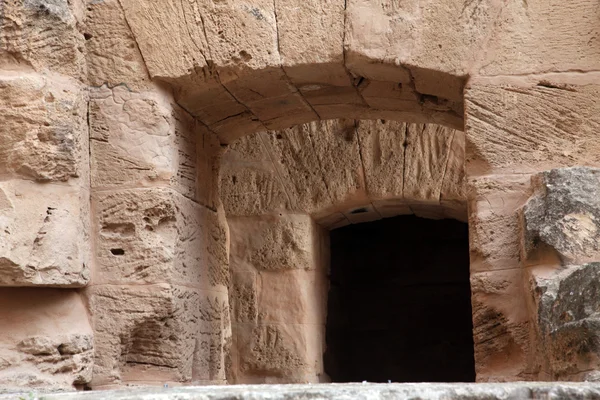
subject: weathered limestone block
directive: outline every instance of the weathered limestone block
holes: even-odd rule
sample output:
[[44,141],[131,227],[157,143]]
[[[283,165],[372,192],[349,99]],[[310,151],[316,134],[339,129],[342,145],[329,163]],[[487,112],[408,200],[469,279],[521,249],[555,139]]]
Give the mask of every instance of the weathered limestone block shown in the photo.
[[360,149],[369,196],[374,200],[389,198],[401,198],[403,187],[405,144],[407,124],[394,121],[374,121],[359,121],[357,129],[360,141]]
[[86,125],[87,99],[82,87],[76,80],[52,74],[42,75],[29,72],[15,71],[5,71],[0,73],[0,106],[2,121],[0,128],[0,176],[29,179],[42,182],[53,181],[65,182],[74,178],[81,178],[83,186],[88,180],[89,169],[88,160],[88,134]]
[[473,331],[475,358],[476,378],[478,382],[493,382],[531,380],[535,378],[530,370],[528,363],[530,348],[529,323],[529,314],[524,294],[522,277],[523,273],[520,269],[471,273],[471,283],[473,318]]
[[324,351],[324,331],[323,327],[312,325],[278,324],[255,325],[245,324],[238,324],[233,327],[232,368],[232,382],[240,383],[317,383],[325,379],[322,360],[322,355]]
[[464,132],[454,130],[444,174],[440,195],[440,203],[447,217],[454,218],[466,222],[468,217],[467,208],[467,193],[465,167],[465,136]]
[[89,279],[89,193],[76,187],[52,184],[41,184],[20,180],[0,181],[0,286],[45,286],[78,287],[86,285]]
[[171,96],[157,89],[153,91],[133,92],[124,86],[117,86],[112,89],[104,86],[92,91],[90,107],[90,120],[92,163],[92,186],[99,189],[123,186],[171,186],[184,195],[210,207],[216,207],[216,180],[213,176],[220,150],[216,136],[210,133],[182,109],[172,103]]
[[498,175],[470,179],[468,183],[469,199],[469,231],[470,265],[471,271],[504,270],[523,267],[520,255],[520,210],[527,201],[531,192],[530,177],[526,175]]
[[254,134],[242,138],[231,144],[223,156],[219,170],[220,176],[220,196],[227,216],[244,216],[265,214],[273,210],[285,210],[291,207],[290,201],[270,156],[267,152],[262,140],[263,136]]
[[99,2],[88,2],[85,20],[85,29],[84,34],[86,39],[85,46],[87,51],[86,56],[88,76],[88,81],[91,85],[99,87],[105,84],[111,87],[124,83],[130,88],[139,90],[149,85],[148,71],[132,32],[129,27],[119,0],[107,0]]
[[596,85],[599,75],[566,73],[535,77],[510,79],[501,84],[494,78],[474,78],[465,92],[465,105],[467,145],[468,158],[466,164],[467,173],[472,176],[499,173],[533,173],[554,168],[580,165],[600,166],[600,143],[598,139],[598,125],[600,121],[600,86]]
[[228,218],[231,242],[231,262],[237,265],[250,265],[258,270],[271,271],[281,271],[298,269],[311,270],[315,268],[314,261],[319,249],[318,239],[315,235],[319,228],[308,215],[300,214],[268,215],[257,217],[233,217]]
[[2,335],[0,339],[0,385],[3,390],[17,390],[26,391],[36,388],[44,390],[71,390],[89,383],[92,376],[93,354],[93,337],[83,300],[76,291],[35,288],[0,288],[0,321],[2,321]]
[[95,228],[97,232],[96,253],[97,264],[93,280],[95,284],[105,283],[116,284],[157,283],[167,283],[209,288],[219,284],[226,285],[228,273],[226,255],[215,258],[221,247],[227,246],[226,233],[218,231],[218,218],[215,212],[188,199],[172,190],[164,188],[134,189],[94,193],[93,204],[95,211]]
[[473,3],[460,1],[450,1],[427,4],[417,1],[410,1],[400,4],[387,0],[374,1],[360,0],[350,0],[347,5],[345,48],[347,55],[346,62],[351,72],[370,79],[400,83],[410,83],[412,77],[417,91],[423,94],[433,95],[447,99],[461,99],[463,80],[478,55],[496,16],[498,5],[491,1]]
[[539,341],[538,360],[546,379],[555,381],[586,380],[597,381],[600,374],[600,321],[596,311],[600,306],[598,294],[600,278],[600,263],[592,263],[571,267],[548,276],[535,278],[533,282],[532,293],[534,293],[537,307],[536,320]]
[[229,307],[226,293],[193,289],[187,287],[160,284],[142,286],[108,285],[93,286],[87,290],[94,329],[96,347],[92,387],[98,388],[131,382],[137,384],[150,384],[207,382],[220,383],[225,381],[225,365],[231,335],[229,325]]
[[529,0],[525,2],[510,2],[505,4],[498,20],[498,24],[487,44],[488,50],[478,72],[484,75],[522,75],[534,73],[564,71],[594,71],[600,68],[600,28],[596,23],[600,15],[596,2],[589,0],[580,0],[569,2],[549,2],[542,0]]
[[577,167],[573,168],[556,169],[544,172],[532,178],[537,190],[535,194],[523,208],[523,250],[526,257],[542,244],[546,245],[555,250],[564,264],[581,264],[593,261],[600,261],[600,169]]
[[0,18],[0,66],[4,69],[14,68],[20,70],[31,68],[38,71],[50,70],[76,78],[82,78],[85,74],[84,43],[84,35],[79,32],[77,24],[82,22],[76,18],[81,13],[76,10],[76,2],[66,1],[26,0],[28,1],[4,1]]
[[281,180],[287,193],[294,202],[293,207],[300,210],[310,213],[317,211],[332,204],[332,200],[324,178],[324,172],[321,170],[319,160],[315,152],[313,143],[310,134],[310,124],[304,124],[278,132],[258,133],[263,135],[267,150],[272,156],[274,166],[281,175]]
[[412,124],[407,127],[406,138],[405,164],[403,186],[403,198],[410,202],[439,205],[442,185],[450,151],[451,144],[453,137],[453,131],[441,126],[428,124],[426,125]]

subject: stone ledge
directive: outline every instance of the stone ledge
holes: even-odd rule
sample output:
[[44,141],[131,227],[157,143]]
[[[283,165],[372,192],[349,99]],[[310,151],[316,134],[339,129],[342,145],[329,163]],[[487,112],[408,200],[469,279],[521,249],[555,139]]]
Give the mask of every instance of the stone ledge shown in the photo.
[[[368,383],[300,385],[246,385],[173,388],[143,388],[119,390],[45,394],[42,398],[46,400],[59,399],[79,399],[148,400],[171,399],[184,400],[239,400],[250,399],[254,400],[331,399],[359,399],[363,400],[388,399],[464,399],[487,399],[519,400],[528,399],[600,399],[600,383],[517,382],[515,383],[483,383],[459,384],[435,383],[379,384]],[[13,399],[15,394],[10,395],[0,395],[0,399]],[[28,393],[24,398],[38,399],[34,393]]]

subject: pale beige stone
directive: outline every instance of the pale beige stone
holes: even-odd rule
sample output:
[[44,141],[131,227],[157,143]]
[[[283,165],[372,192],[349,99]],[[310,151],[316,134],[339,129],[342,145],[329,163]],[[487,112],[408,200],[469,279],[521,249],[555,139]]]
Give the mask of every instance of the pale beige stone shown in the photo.
[[39,288],[0,288],[0,321],[2,321],[2,334],[0,338],[0,385],[3,391],[28,391],[34,388],[44,390],[71,390],[89,383],[92,377],[93,357],[93,336],[89,321],[86,317],[86,309],[80,294],[75,291]]
[[567,2],[547,2],[543,0],[529,0],[525,3],[511,2],[505,4],[498,20],[498,26],[487,44],[486,56],[482,61],[478,72],[483,75],[520,75],[544,72],[567,71],[583,71],[598,70],[600,66],[600,29],[596,23],[600,15],[600,11],[594,1],[586,0],[579,0]]
[[118,86],[112,89],[104,86],[92,91],[90,107],[90,124],[92,167],[92,187],[100,189],[115,188],[121,186],[171,186],[184,195],[210,207],[215,207],[216,182],[214,178],[219,152],[216,136],[210,133],[187,113],[172,102],[170,96],[160,90],[133,92],[124,86]]
[[0,286],[43,286],[80,287],[86,285],[90,277],[89,242],[89,192],[75,187],[52,184],[41,184],[20,180],[11,180],[0,183]]
[[234,265],[249,264],[258,270],[275,271],[292,270],[296,269],[309,270],[316,268],[314,261],[319,249],[314,246],[314,233],[318,228],[309,216],[300,214],[279,214],[259,217],[242,217],[228,218],[231,241],[231,247],[232,269]]
[[95,335],[96,348],[92,386],[100,388],[115,384],[131,382],[146,384],[159,384],[181,382],[191,383],[195,380],[211,380],[215,383],[225,381],[224,362],[230,336],[229,323],[229,308],[226,293],[204,291],[165,284],[157,285],[131,286],[122,285],[94,286],[87,290]]
[[478,382],[496,382],[522,380],[528,380],[534,377],[533,372],[528,365],[530,346],[529,315],[523,287],[523,272],[519,269],[512,270],[471,273],[472,304],[473,310],[473,336],[474,340],[476,373]]
[[95,247],[97,264],[93,278],[93,284],[125,284],[168,283],[207,288],[226,284],[227,266],[227,256],[218,250],[217,246],[225,246],[227,242],[227,234],[218,228],[217,216],[215,212],[190,200],[170,189],[156,188],[122,190],[94,193],[93,198],[93,206],[96,211],[94,224],[97,237]]
[[499,84],[486,79],[472,83],[466,91],[466,113],[467,159],[466,166],[468,175],[481,175],[497,173],[533,173],[552,168],[580,165],[600,166],[600,143],[597,139],[600,86],[585,83],[578,85],[579,76],[567,75],[565,79],[537,77],[512,81],[508,84]]
[[65,182],[75,178],[81,178],[81,184],[85,186],[89,178],[88,143],[88,136],[86,124],[86,107],[87,97],[80,83],[67,77],[53,74],[44,75],[14,71],[0,72],[0,109],[2,120],[0,127],[0,176],[29,179],[39,181],[58,181]]
[[126,19],[119,0],[109,0],[100,2],[92,2],[87,5],[87,11],[85,17],[85,28],[84,32],[88,75],[88,81],[91,85],[99,87],[106,84],[112,87],[120,84],[124,84],[133,89],[139,89],[148,85],[150,80],[147,69],[137,44]]
[[469,201],[469,245],[471,256],[471,271],[501,270],[517,268],[521,268],[520,251],[520,209],[527,201],[531,194],[530,175],[505,175],[471,178],[468,183]]
[[81,10],[74,10],[74,2],[56,1],[30,0],[32,1],[7,1],[3,3],[2,12],[0,19],[0,67],[8,69],[32,69],[39,72],[49,70],[78,79],[84,78],[86,72],[84,54],[84,38],[78,29],[77,13],[81,19]]
[[442,185],[447,164],[453,136],[453,132],[441,126],[431,125],[410,125],[406,135],[406,144],[403,192],[403,196],[405,200],[413,201],[418,203],[439,204]]

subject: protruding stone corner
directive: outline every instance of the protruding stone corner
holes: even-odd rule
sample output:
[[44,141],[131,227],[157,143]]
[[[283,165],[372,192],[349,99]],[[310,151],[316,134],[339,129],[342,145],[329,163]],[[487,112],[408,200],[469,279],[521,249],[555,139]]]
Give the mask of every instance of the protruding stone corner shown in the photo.
[[552,380],[598,381],[600,373],[600,318],[595,312],[600,306],[600,300],[596,294],[600,288],[600,263],[595,262],[564,269],[547,278],[537,277],[534,281],[533,291],[537,308],[537,329],[538,341],[544,350],[538,362],[545,374]]
[[570,264],[579,264],[600,261],[600,248],[599,244],[600,236],[600,168],[582,167],[571,167],[554,169],[542,172],[532,177],[533,194],[521,211],[521,246],[522,258],[526,260],[532,258],[536,252],[546,246],[556,251],[563,265]]

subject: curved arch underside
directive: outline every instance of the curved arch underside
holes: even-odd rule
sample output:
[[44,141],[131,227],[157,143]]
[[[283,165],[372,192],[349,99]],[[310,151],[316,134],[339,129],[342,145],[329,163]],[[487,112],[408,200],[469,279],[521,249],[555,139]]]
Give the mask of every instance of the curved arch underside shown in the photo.
[[332,120],[302,125],[280,131],[262,132],[242,138],[232,144],[222,159],[220,182],[221,196],[227,217],[264,215],[280,212],[292,212],[309,214],[322,226],[332,229],[351,223],[359,223],[397,215],[412,214],[432,218],[454,218],[466,222],[467,216],[464,182],[464,160],[465,138],[463,132],[432,124],[410,124],[381,120],[374,121]]

